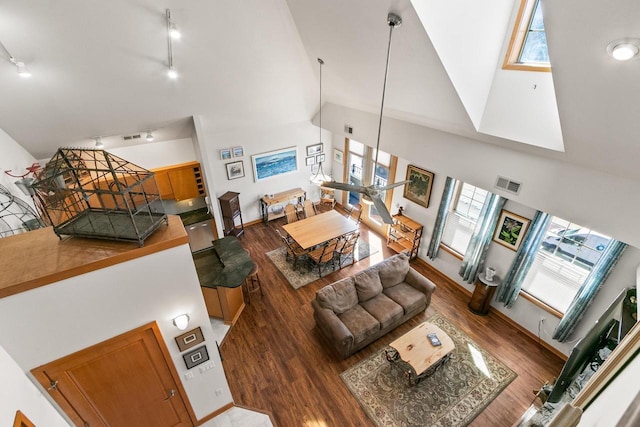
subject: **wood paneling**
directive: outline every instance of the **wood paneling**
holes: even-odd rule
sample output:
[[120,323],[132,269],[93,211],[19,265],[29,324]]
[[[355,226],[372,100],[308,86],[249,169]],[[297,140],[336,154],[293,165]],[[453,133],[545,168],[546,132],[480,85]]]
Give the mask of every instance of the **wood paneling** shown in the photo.
[[[416,269],[433,280],[437,287],[427,310],[357,353],[344,360],[339,357],[315,326],[310,302],[318,288],[363,269],[380,257],[375,255],[326,276],[298,290],[292,288],[265,254],[282,245],[272,227],[282,227],[284,220],[280,219],[267,226],[261,223],[247,227],[241,244],[251,249],[252,259],[259,265],[264,297],[252,300],[228,334],[221,347],[226,375],[236,404],[269,411],[279,426],[374,426],[341,380],[339,374],[375,352],[382,350],[386,345],[437,313],[447,318],[478,344],[517,373],[518,377],[473,421],[472,426],[511,426],[529,406],[533,399],[535,390],[558,374],[564,361],[545,348],[504,317],[491,310],[487,316],[476,316],[467,309],[470,293],[428,270],[423,262],[411,262]],[[361,238],[378,245],[385,256],[392,255],[383,237],[373,234],[361,223]]]

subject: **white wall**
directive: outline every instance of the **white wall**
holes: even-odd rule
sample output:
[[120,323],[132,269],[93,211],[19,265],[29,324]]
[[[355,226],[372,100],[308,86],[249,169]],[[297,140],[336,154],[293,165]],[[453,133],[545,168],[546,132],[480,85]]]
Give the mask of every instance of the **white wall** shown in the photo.
[[150,169],[189,162],[197,160],[192,138],[184,138],[184,139],[156,142],[149,144],[142,144],[108,149],[108,152],[146,169]]
[[0,157],[0,184],[9,190],[13,194],[28,202],[31,207],[34,207],[31,199],[22,192],[14,183],[18,178],[12,177],[3,172],[10,170],[13,175],[21,175],[25,173],[27,168],[37,161],[34,157],[21,147],[14,139],[0,128],[0,151],[2,154]]
[[[0,323],[4,325],[0,332],[0,343],[25,372],[51,361],[153,321],[157,322],[196,415],[199,419],[233,401],[218,353],[189,248],[187,244],[78,276],[22,293],[0,299]],[[191,318],[189,328],[201,327],[210,357],[215,364],[215,368],[202,373],[197,368],[191,369],[196,377],[187,381],[184,375],[187,371],[174,337],[182,333],[172,323],[173,317],[186,312]],[[224,390],[219,396],[214,392],[219,389]]]
[[[306,146],[316,144],[319,138],[318,128],[310,122],[283,124],[279,126],[263,126],[237,129],[228,131],[216,131],[210,120],[201,116],[195,123],[202,156],[207,162],[203,161],[209,191],[215,211],[219,211],[219,203],[214,199],[229,191],[238,192],[244,223],[261,219],[259,199],[266,194],[280,192],[299,187],[307,191],[307,198],[319,200],[320,192],[319,187],[310,184],[311,166],[305,166]],[[256,182],[254,175],[251,155],[297,146],[297,157],[298,171],[264,179]],[[235,161],[243,161],[245,177],[228,181],[225,164]],[[323,137],[326,162],[323,166],[325,173],[329,174],[332,159],[331,133],[324,131]],[[220,160],[219,149],[229,148],[241,145],[244,149],[244,157]],[[222,231],[222,221],[216,218],[220,234]]]
[[2,387],[0,387],[0,426],[12,426],[16,412],[19,409],[27,418],[37,426],[60,427],[70,425],[29,379],[7,352],[0,345],[0,378],[2,378]]

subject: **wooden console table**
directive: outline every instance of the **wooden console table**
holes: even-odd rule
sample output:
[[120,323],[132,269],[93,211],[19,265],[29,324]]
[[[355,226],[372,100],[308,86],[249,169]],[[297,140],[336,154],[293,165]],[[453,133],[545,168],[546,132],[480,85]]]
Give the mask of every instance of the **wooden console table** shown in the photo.
[[266,224],[267,222],[285,216],[284,211],[284,205],[288,204],[294,199],[296,204],[301,203],[306,199],[306,192],[301,188],[295,188],[274,194],[270,198],[267,194],[260,199],[260,204],[263,220]]

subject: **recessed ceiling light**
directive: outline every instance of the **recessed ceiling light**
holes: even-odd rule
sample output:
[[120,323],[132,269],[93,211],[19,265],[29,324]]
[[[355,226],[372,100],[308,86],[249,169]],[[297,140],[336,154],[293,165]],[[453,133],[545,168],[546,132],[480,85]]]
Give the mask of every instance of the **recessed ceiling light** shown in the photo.
[[153,134],[149,131],[146,136],[146,141],[151,142],[155,139],[154,138]]
[[174,79],[176,79],[178,76],[178,74],[176,70],[172,67],[170,67],[167,74],[169,78]]
[[607,52],[615,59],[619,61],[626,61],[637,57],[640,52],[640,40],[626,38],[613,41],[607,47]]

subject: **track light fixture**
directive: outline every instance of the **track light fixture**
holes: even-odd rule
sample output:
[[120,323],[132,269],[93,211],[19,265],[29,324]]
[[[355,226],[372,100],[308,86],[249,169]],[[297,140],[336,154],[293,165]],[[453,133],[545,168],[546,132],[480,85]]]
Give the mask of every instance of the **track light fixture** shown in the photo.
[[172,40],[180,38],[180,34],[171,19],[171,13],[170,9],[166,9],[166,20],[167,32],[168,54],[168,62],[169,68],[167,74],[169,78],[174,79],[178,78],[178,73],[174,67],[173,63],[172,44]]
[[32,76],[30,72],[22,61],[18,61],[7,49],[0,41],[0,46],[7,56],[9,61],[16,66],[16,70],[19,76],[23,78],[28,78]]
[[153,135],[151,132],[152,131],[148,131],[146,135],[146,141],[148,142],[152,142],[154,140],[154,136]]
[[95,148],[100,149],[104,148],[104,144],[102,141],[100,136],[94,138],[95,142]]

